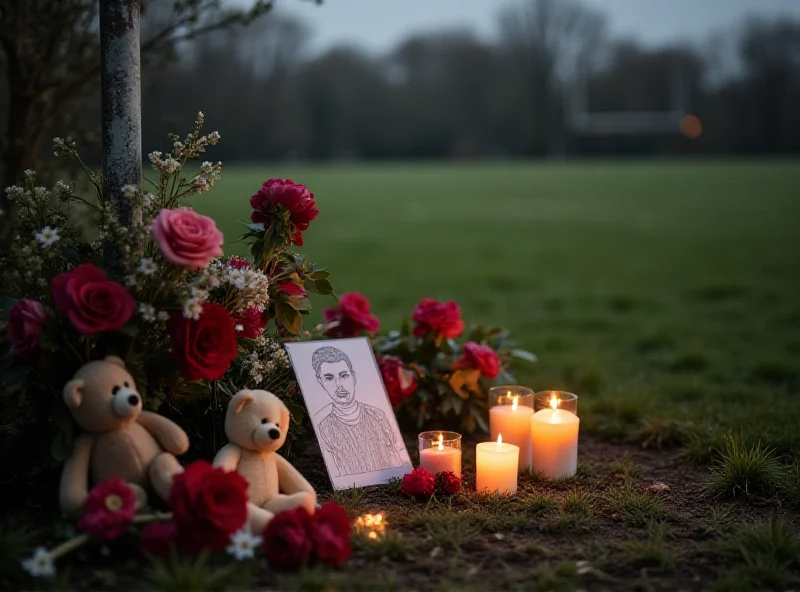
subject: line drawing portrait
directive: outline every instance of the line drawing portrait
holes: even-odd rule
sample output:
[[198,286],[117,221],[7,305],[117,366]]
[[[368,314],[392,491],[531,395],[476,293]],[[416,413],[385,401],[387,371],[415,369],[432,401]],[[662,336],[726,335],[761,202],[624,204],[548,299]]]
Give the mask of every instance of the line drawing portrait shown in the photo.
[[314,342],[286,343],[333,485],[337,489],[383,483],[394,477],[401,477],[412,469],[410,460],[389,403],[371,347],[366,339],[356,338]]

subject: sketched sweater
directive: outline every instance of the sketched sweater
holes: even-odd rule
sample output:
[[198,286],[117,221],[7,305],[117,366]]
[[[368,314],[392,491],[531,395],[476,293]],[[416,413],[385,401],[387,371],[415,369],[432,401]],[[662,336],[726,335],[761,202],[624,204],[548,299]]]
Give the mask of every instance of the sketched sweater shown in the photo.
[[401,466],[401,461],[395,447],[395,439],[392,428],[382,410],[359,403],[361,414],[354,420],[346,420],[340,417],[333,411],[320,422],[319,429],[323,447],[334,457],[340,475],[352,475]]

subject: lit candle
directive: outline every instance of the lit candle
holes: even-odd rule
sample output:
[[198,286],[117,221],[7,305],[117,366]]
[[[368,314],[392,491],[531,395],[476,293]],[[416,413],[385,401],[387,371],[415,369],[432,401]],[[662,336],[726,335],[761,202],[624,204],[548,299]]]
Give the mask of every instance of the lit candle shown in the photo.
[[546,478],[552,479],[567,478],[575,475],[577,468],[577,457],[579,422],[579,418],[572,412],[559,407],[560,401],[554,392],[550,399],[550,408],[542,409],[533,414],[531,421],[531,431],[533,452],[532,457],[532,467],[534,472],[540,473]]
[[498,435],[498,441],[478,443],[476,451],[476,488],[477,492],[508,494],[517,492],[517,483],[519,455],[520,450],[518,446],[502,442],[502,436]]
[[531,435],[531,417],[534,411],[529,400],[529,405],[520,404],[520,397],[512,394],[510,390],[504,395],[499,397],[499,401],[508,401],[512,404],[498,404],[490,407],[490,432],[492,440],[496,440],[500,433],[504,435],[506,441],[520,448],[518,471],[530,471],[532,450]]
[[461,435],[453,432],[423,432],[419,437],[420,466],[435,475],[441,472],[453,472],[456,476],[461,477],[462,454],[461,447]]

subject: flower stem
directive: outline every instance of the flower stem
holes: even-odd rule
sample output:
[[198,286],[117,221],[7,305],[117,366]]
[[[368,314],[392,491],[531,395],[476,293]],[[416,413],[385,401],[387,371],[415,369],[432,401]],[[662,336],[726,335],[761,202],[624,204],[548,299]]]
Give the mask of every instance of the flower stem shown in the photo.
[[61,544],[51,551],[50,554],[53,561],[82,546],[90,540],[89,534],[81,534]]
[[152,514],[146,514],[136,515],[133,519],[132,524],[142,524],[159,521],[168,521],[172,519],[172,513],[170,512],[164,513],[156,512]]

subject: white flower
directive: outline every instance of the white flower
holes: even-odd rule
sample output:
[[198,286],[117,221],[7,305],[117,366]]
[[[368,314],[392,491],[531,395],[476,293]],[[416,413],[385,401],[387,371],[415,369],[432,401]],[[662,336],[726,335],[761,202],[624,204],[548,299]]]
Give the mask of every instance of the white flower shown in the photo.
[[52,228],[46,225],[40,232],[35,234],[35,239],[41,244],[46,247],[48,247],[56,242],[60,239],[59,232],[59,228]]
[[157,320],[156,309],[152,305],[143,303],[139,307],[139,311],[141,314],[143,319],[148,322],[153,322]]
[[138,271],[144,275],[151,275],[157,271],[158,267],[154,262],[152,258],[141,258],[139,267]]
[[31,558],[22,561],[23,568],[33,577],[53,577],[55,574],[55,568],[53,562],[52,557],[46,548],[42,547],[38,547]]
[[244,330],[244,326],[241,324],[236,324],[235,326],[235,330],[238,332],[243,332]]
[[169,313],[165,311],[159,311],[157,314],[157,319],[160,321],[165,321],[169,320]]
[[238,561],[253,558],[255,554],[255,550],[262,542],[262,537],[253,535],[248,527],[244,527],[233,534],[230,538],[230,544],[225,550]]
[[134,198],[139,188],[138,186],[130,184],[122,186],[121,191],[126,199],[130,199]]
[[203,302],[198,298],[194,297],[188,299],[183,306],[183,317],[187,319],[198,320],[203,308]]

